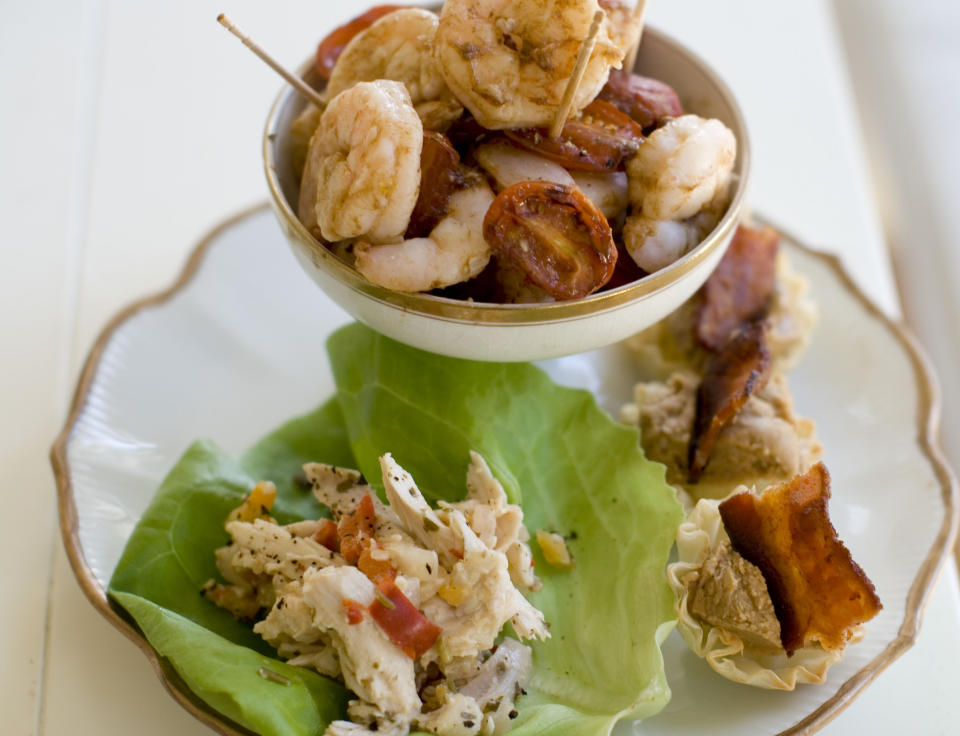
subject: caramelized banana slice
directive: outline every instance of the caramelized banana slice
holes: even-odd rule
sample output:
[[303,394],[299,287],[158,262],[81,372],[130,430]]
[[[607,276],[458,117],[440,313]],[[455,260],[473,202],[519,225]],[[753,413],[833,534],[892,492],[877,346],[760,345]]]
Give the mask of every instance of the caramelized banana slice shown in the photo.
[[694,425],[689,448],[689,482],[696,482],[709,462],[710,454],[721,430],[732,421],[751,395],[762,390],[770,378],[771,359],[765,336],[765,325],[759,321],[748,324],[732,337],[724,348],[710,357],[702,380],[697,391]]
[[781,641],[789,655],[809,643],[818,642],[823,649],[830,650],[843,648],[854,626],[872,619],[882,607],[873,585],[839,539],[828,517],[829,475],[823,463],[818,463],[806,473],[789,482],[767,490],[759,497],[747,492],[738,493],[720,504],[719,510],[734,549],[744,558],[758,567],[764,576],[781,628]]
[[776,258],[780,236],[773,228],[754,229],[742,225],[737,228],[730,246],[717,268],[701,289],[702,300],[695,326],[696,336],[701,345],[708,350],[717,350],[723,347],[733,332],[745,321],[765,316],[775,284],[776,274]]

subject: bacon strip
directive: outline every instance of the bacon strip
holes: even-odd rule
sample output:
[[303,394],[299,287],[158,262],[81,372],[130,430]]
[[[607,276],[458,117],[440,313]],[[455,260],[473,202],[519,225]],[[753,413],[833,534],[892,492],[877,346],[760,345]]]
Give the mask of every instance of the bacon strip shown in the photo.
[[829,474],[821,462],[806,473],[776,487],[768,489],[759,497],[747,492],[735,495],[720,504],[719,510],[733,547],[739,554],[759,568],[765,578],[781,629],[781,641],[788,654],[814,641],[829,650],[842,647],[848,639],[851,628],[874,617],[882,607],[873,584],[852,558],[830,522],[827,507],[830,495]]
[[765,336],[765,324],[758,322],[748,324],[732,337],[725,347],[719,352],[711,355],[706,367],[705,373],[697,391],[694,423],[689,449],[689,481],[693,483],[697,481],[708,464],[711,451],[721,430],[732,421],[751,395],[763,389],[769,379],[771,371],[771,359]]
[[737,228],[730,245],[719,265],[701,289],[702,302],[695,323],[696,338],[706,350],[717,351],[726,343],[732,333],[745,322],[765,315],[775,283],[776,259],[779,243],[779,234],[771,228],[755,229],[741,225]]

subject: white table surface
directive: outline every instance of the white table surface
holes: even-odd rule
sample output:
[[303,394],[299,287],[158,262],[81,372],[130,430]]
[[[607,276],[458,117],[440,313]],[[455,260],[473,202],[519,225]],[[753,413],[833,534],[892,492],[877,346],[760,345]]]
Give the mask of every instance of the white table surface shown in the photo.
[[[105,321],[125,303],[169,284],[196,241],[223,217],[266,197],[258,151],[262,121],[280,82],[213,21],[222,9],[291,66],[306,57],[326,29],[356,13],[360,4],[322,0],[265,3],[235,0],[228,5],[189,0],[113,3],[102,0],[21,3],[0,0],[0,214],[8,234],[0,250],[0,343],[3,353],[0,399],[0,460],[5,470],[7,526],[0,539],[6,604],[0,611],[2,733],[15,734],[209,734],[166,695],[144,657],[89,606],[68,568],[56,528],[54,486],[46,455],[62,421],[84,357]],[[860,284],[891,314],[899,308],[865,161],[848,73],[830,3],[824,0],[785,4],[754,0],[651,2],[647,20],[690,44],[720,70],[742,102],[751,131],[755,164],[751,201],[757,209],[810,243],[839,253]],[[960,612],[956,569],[951,559],[932,596],[917,645],[896,662],[822,733],[956,734]]]

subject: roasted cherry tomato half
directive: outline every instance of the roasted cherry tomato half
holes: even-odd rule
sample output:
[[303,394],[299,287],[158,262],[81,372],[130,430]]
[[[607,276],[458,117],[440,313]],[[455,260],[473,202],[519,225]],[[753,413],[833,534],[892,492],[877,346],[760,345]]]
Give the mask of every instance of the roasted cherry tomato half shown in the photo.
[[683,111],[679,98],[673,88],[658,80],[619,70],[612,70],[606,84],[597,98],[608,102],[627,115],[641,126],[644,132],[648,134],[665,123],[668,119],[682,115]]
[[412,6],[404,5],[380,5],[372,8],[366,12],[334,30],[319,43],[315,59],[315,70],[322,79],[328,80],[337,59],[347,44],[357,35],[383,16],[393,11]]
[[446,213],[450,196],[463,186],[463,177],[459,169],[460,158],[458,153],[445,135],[432,131],[424,131],[421,158],[421,178],[419,195],[406,232],[406,238],[422,237],[428,235]]
[[484,237],[495,253],[523,269],[530,281],[558,300],[581,298],[599,289],[612,277],[617,259],[617,251],[608,221],[592,202],[576,188],[543,181],[531,181],[516,184],[501,191],[486,214],[483,227]]
[[593,171],[606,171],[618,169],[627,158],[636,152],[643,139],[643,129],[628,116],[609,103],[602,100],[594,100],[579,114],[566,122],[559,137],[551,139],[546,129],[534,128],[507,130],[506,135],[517,144],[569,169]]

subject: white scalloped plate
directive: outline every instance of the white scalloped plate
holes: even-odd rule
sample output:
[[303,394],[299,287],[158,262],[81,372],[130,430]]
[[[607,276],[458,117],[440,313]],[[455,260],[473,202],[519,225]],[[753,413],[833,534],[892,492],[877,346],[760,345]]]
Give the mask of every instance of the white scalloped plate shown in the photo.
[[[74,571],[93,605],[147,653],[168,690],[192,713],[222,734],[242,733],[193,698],[173,671],[107,600],[104,590],[131,530],[163,477],[192,439],[207,435],[230,452],[239,452],[271,428],[325,400],[334,390],[324,348],[325,337],[350,318],[317,289],[294,261],[270,212],[261,207],[230,220],[201,242],[177,283],[166,292],[132,305],[107,325],[85,365],[67,424],[51,452],[60,492],[61,527]],[[810,277],[822,317],[809,352],[791,377],[799,412],[816,420],[833,480],[832,517],[841,537],[876,584],[885,609],[868,625],[865,640],[851,648],[823,686],[804,686],[792,693],[760,691],[725,681],[689,652],[674,632],[663,651],[674,699],[661,714],[634,727],[637,733],[656,735],[809,733],[823,725],[914,641],[927,596],[956,533],[958,503],[955,482],[932,443],[937,418],[936,391],[923,358],[905,332],[887,319],[858,291],[833,258],[813,252],[784,237],[794,268]],[[615,347],[544,363],[556,380],[592,390],[605,408],[614,412],[632,393],[631,364],[624,351]]]

